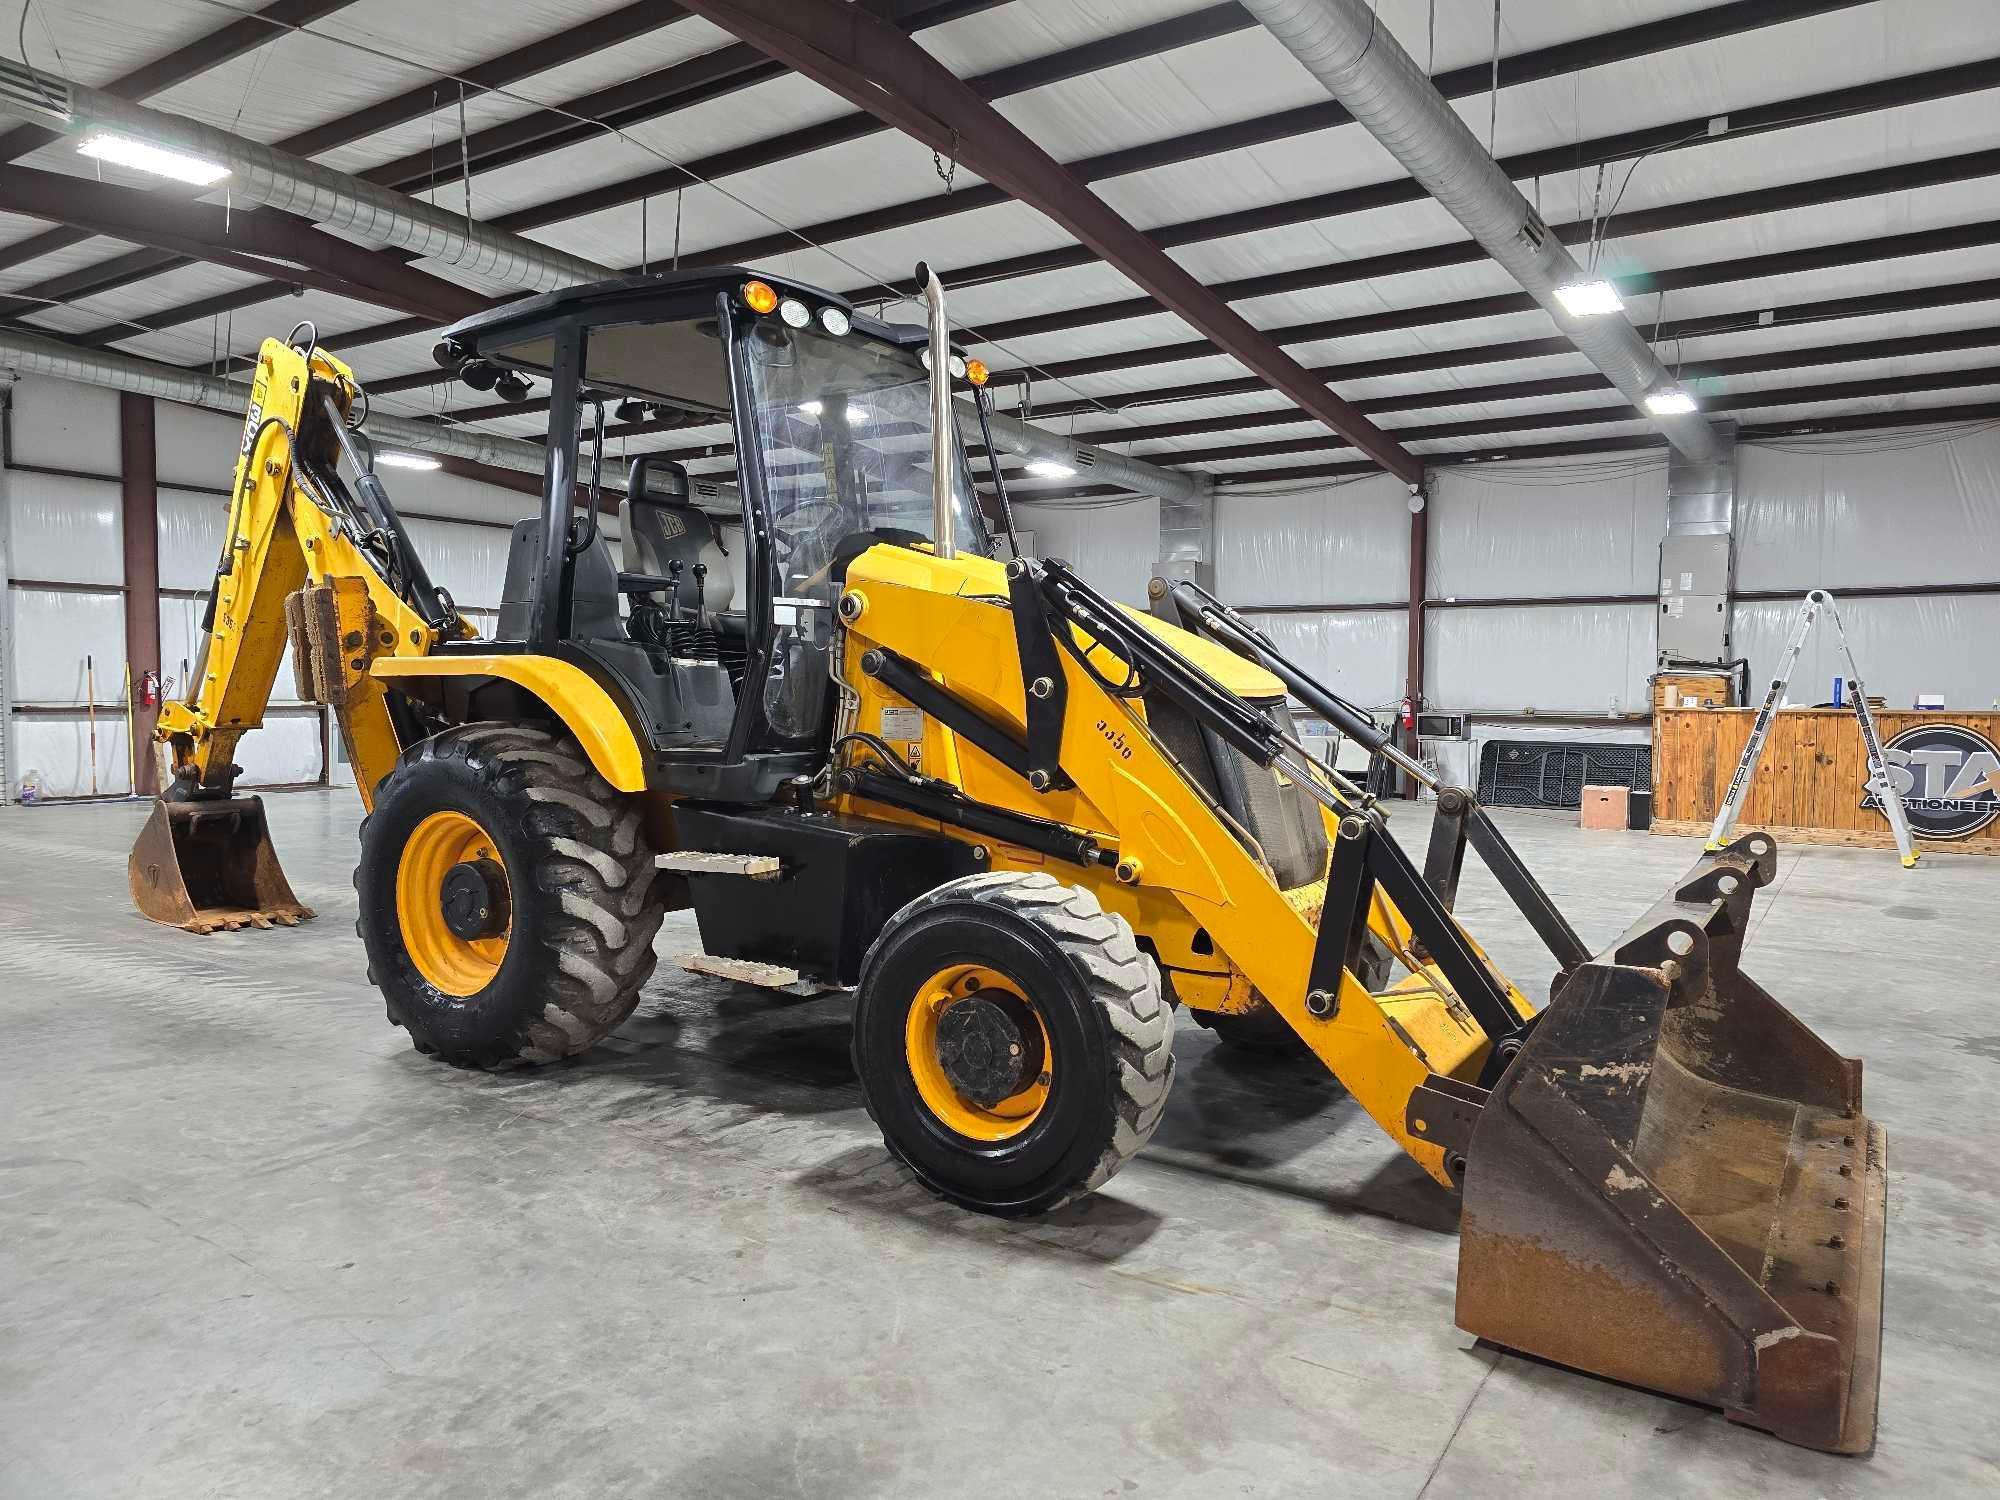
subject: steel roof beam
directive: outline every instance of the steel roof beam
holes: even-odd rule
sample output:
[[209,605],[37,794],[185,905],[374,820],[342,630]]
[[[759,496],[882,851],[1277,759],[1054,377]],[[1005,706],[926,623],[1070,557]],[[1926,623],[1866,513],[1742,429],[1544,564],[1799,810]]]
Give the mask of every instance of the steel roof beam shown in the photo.
[[903,34],[837,0],[689,0],[689,7],[935,150],[950,155],[1094,247],[1114,267],[1152,293],[1224,351],[1411,485],[1421,482],[1421,464],[1292,359],[1071,175],[977,94]]
[[[300,285],[450,321],[490,307],[492,300],[406,264],[389,261],[347,241],[321,233],[303,221],[283,214],[231,215],[227,208],[15,166],[0,176],[0,210],[76,225],[94,233],[192,256],[216,264],[270,274],[272,257],[291,264],[276,269]],[[0,293],[0,313],[38,312],[39,304]]]
[[[1989,422],[2000,418],[2000,402],[1977,402],[1889,411],[1836,414],[1825,417],[1740,425],[1737,431],[1738,444],[1786,437],[1970,422]],[[1650,449],[1665,450],[1666,440],[1655,433],[1642,433],[1543,444],[1511,445],[1489,449],[1426,453],[1426,464],[1433,468],[1502,461],[1522,461]],[[1235,486],[1330,478],[1361,477],[1376,472],[1376,467],[1362,459],[1330,464],[1240,471],[1215,475],[1219,495]],[[1050,498],[1069,498],[1070,491]]]

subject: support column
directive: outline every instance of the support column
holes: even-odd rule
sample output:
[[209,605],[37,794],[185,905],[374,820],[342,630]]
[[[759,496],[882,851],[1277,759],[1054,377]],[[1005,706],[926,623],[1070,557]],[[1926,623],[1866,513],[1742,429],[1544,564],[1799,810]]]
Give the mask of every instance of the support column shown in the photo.
[[[1428,572],[1428,484],[1413,489],[1410,501],[1412,509],[1410,528],[1407,621],[1406,692],[1413,718],[1412,726],[1407,732],[1399,731],[1403,749],[1414,759],[1420,759],[1419,739],[1414,726],[1414,715],[1422,711],[1425,670],[1425,606]],[[1398,775],[1403,794],[1414,799],[1418,788],[1411,778]]]
[[150,741],[158,710],[139,701],[138,692],[143,673],[160,673],[160,606],[159,599],[157,463],[154,402],[150,397],[121,392],[119,413],[126,656],[134,694],[132,731],[136,794],[149,795],[158,793],[157,762]]

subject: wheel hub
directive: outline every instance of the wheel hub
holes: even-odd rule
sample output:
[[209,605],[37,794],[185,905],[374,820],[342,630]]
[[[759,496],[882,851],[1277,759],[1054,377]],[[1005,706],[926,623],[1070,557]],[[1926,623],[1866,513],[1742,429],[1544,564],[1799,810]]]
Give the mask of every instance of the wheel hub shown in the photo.
[[1042,1073],[1044,1058],[1042,1030],[1029,1007],[1017,997],[996,991],[969,996],[950,1005],[938,1019],[936,1048],[939,1064],[950,1083],[966,1100],[988,1109],[1026,1089]]
[[508,892],[504,869],[494,860],[478,858],[454,864],[446,873],[440,885],[440,910],[446,928],[457,938],[468,941],[495,937],[505,932],[509,923]]

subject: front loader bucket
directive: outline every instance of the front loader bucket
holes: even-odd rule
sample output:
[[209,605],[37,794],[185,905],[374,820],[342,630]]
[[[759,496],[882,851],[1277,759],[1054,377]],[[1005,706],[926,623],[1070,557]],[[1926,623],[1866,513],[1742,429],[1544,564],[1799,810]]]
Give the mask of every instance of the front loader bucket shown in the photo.
[[135,844],[128,862],[130,891],[140,912],[151,920],[199,933],[250,926],[295,925],[314,916],[313,911],[298,902],[285,877],[271,843],[263,803],[254,795],[207,801],[157,801]]
[[1758,833],[1703,858],[1673,892],[1602,955],[1573,972],[1489,1097],[1472,1131],[1465,1176],[1456,1322],[1491,1342],[1611,1378],[1722,1408],[1728,1416],[1808,1447],[1851,1453],[1872,1447],[1876,1416],[1886,1183],[1884,1133],[1861,1113],[1861,1063],[1838,1055],[1738,968],[1753,892],[1773,877],[1777,847]]

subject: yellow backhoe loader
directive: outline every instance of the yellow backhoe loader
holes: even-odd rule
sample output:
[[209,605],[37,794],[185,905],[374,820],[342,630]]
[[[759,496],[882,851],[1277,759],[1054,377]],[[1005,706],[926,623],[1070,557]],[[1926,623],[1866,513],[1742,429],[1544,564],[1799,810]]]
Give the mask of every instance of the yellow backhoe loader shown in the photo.
[[[1468,792],[1442,785],[1227,606],[1192,585],[1160,586],[1150,613],[1119,607],[1057,560],[997,560],[962,438],[990,422],[981,366],[951,349],[937,280],[925,271],[929,328],[889,325],[818,289],[735,268],[632,278],[519,300],[452,328],[437,356],[473,386],[546,382],[550,415],[542,512],[514,527],[497,632],[483,639],[430,580],[373,468],[361,386],[304,328],[261,349],[200,669],[159,721],[174,778],[132,856],[132,892],[146,915],[196,930],[308,918],[285,884],[256,799],[233,793],[235,742],[258,723],[287,642],[302,692],[334,710],[366,810],[355,882],[369,975],[419,1050],[464,1067],[540,1063],[586,1051],[635,1008],[663,911],[692,906],[707,951],[853,987],[855,1071],[889,1149],[938,1195],[998,1215],[1040,1214],[1100,1186],[1146,1145],[1169,1095],[1177,1009],[1235,1041],[1307,1048],[1463,1211],[1457,1321],[1496,1344],[1711,1405],[1797,1443],[1851,1453],[1872,1445],[1886,1195],[1883,1132],[1862,1113],[1860,1076],[1739,967],[1753,893],[1773,877],[1776,846],[1760,833],[1708,854],[1610,948],[1591,954]],[[653,423],[731,423],[736,482],[696,478],[659,455],[636,458],[624,478],[618,556],[600,526],[606,403],[640,403]],[[1375,799],[1301,744],[1288,703],[1299,702],[1438,794],[1423,865],[1399,848]],[[1538,1011],[1451,912],[1466,848],[1477,851],[1555,958],[1550,1003]],[[984,442],[1003,524],[1005,483]]]

